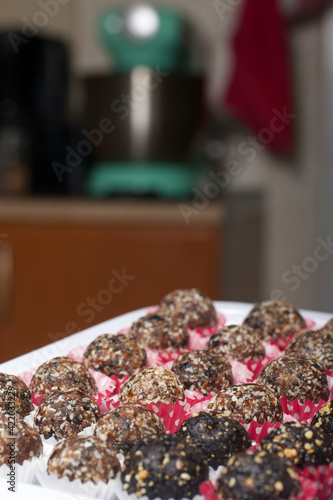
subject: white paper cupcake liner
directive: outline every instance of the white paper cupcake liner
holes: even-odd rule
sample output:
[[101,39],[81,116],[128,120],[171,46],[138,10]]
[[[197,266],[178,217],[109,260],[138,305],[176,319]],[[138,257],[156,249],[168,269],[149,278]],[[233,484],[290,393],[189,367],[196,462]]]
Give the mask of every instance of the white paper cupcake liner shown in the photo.
[[38,482],[42,487],[65,492],[69,494],[86,496],[90,498],[97,498],[103,500],[111,500],[115,493],[121,486],[120,478],[111,479],[107,484],[102,482],[101,482],[96,485],[91,481],[83,483],[78,479],[71,481],[66,477],[60,479],[54,474],[48,474],[46,465],[44,470],[38,470],[36,474]]
[[29,426],[34,427],[34,417],[38,408],[36,405],[32,405],[34,406],[34,409],[23,419]]
[[[45,469],[45,464],[47,464],[48,456],[43,455],[39,457],[33,457],[32,461],[25,460],[22,465],[15,464],[15,482],[20,483],[27,483],[32,484],[37,482],[36,475],[37,471]],[[10,471],[10,468],[6,465],[2,465],[0,468],[0,479],[7,480],[9,479],[7,475]]]
[[221,473],[221,472],[224,468],[223,464],[222,466],[220,466],[215,470],[211,467],[209,467],[209,479],[215,487],[215,485],[216,483],[218,478]]

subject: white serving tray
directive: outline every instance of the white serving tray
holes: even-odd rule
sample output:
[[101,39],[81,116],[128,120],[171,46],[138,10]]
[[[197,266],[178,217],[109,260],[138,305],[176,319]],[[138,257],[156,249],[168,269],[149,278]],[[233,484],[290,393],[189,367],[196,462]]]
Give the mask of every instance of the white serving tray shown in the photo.
[[[71,350],[76,347],[90,343],[95,338],[100,334],[109,333],[116,333],[123,328],[130,326],[133,321],[146,314],[148,308],[143,308],[125,314],[104,322],[41,348],[4,363],[0,365],[0,372],[17,375],[36,369],[44,362],[56,356],[66,355]],[[4,480],[0,480],[0,499],[23,500],[89,500],[88,496],[77,495],[46,489],[36,485],[25,484],[17,483],[16,493],[8,492],[6,484]],[[253,306],[252,304],[233,302],[214,302],[215,306],[217,310],[225,315],[228,324],[240,324]],[[313,320],[316,324],[316,328],[323,326],[333,315],[333,314],[311,311],[301,310],[303,317]]]

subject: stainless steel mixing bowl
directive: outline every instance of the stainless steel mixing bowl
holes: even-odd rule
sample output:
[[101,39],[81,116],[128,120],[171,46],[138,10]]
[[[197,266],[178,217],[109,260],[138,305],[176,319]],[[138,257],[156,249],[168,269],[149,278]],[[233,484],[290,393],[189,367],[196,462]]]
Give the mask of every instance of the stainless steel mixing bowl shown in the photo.
[[166,74],[143,67],[137,67],[131,73],[89,77],[87,81],[87,122],[91,130],[101,128],[102,121],[106,119],[112,120],[113,131],[104,134],[102,142],[95,147],[94,159],[104,161],[164,161],[187,161],[189,151],[203,122],[204,116],[203,92],[204,82],[202,77],[173,74]]

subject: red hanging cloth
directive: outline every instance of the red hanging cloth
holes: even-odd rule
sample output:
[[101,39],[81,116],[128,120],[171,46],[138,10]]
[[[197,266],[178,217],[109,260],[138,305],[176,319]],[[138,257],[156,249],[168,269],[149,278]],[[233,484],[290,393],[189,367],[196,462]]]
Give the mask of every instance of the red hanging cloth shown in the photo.
[[[233,45],[235,56],[235,66],[233,75],[225,98],[227,107],[233,115],[248,125],[260,137],[266,137],[266,145],[278,153],[285,154],[291,153],[293,146],[293,120],[285,115],[292,114],[291,79],[289,64],[286,21],[279,9],[278,0],[246,0],[241,17],[239,26],[234,38]],[[280,114],[285,116],[285,120],[280,121],[280,126],[275,116]],[[271,129],[271,134],[266,130]]]

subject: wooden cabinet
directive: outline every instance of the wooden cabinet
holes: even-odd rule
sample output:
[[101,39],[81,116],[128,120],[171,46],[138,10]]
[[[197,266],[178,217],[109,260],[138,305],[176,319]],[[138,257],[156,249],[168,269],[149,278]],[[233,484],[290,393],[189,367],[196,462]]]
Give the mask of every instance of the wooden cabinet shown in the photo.
[[219,298],[220,283],[221,231],[224,211],[221,202],[213,204],[194,217],[190,224],[186,224],[182,217],[177,203],[142,202],[94,202],[38,201],[27,200],[23,201],[5,201],[0,203],[0,327],[1,341],[0,358],[1,362],[128,311],[156,303],[166,293],[179,287],[198,287],[214,299]]

